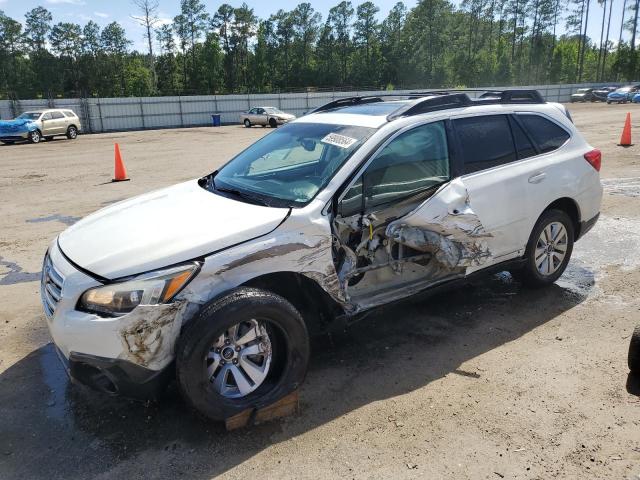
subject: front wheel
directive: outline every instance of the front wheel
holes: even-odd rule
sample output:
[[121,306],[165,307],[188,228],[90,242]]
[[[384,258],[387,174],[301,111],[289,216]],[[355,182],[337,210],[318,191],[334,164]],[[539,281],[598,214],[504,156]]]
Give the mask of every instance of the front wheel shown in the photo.
[[240,288],[226,296],[205,306],[192,322],[188,324],[178,343],[176,364],[178,385],[187,402],[199,413],[214,421],[222,421],[248,409],[259,409],[270,405],[298,388],[305,376],[310,352],[308,333],[300,313],[286,299],[267,291],[251,288]]
[[628,366],[630,371],[634,373],[640,374],[640,325],[637,325],[632,335],[628,355]]
[[67,130],[66,135],[69,140],[73,140],[77,138],[78,134],[77,128],[74,126],[69,126]]
[[269,124],[271,128],[277,128],[277,121],[275,119],[271,118],[269,121]]
[[29,142],[35,144],[39,143],[40,142],[42,138],[41,134],[39,130],[36,130],[29,132],[28,137]]
[[244,120],[244,125],[246,128],[250,128],[251,126],[251,122],[247,119]]
[[572,220],[564,211],[555,209],[544,212],[534,227],[527,245],[525,253],[525,263],[519,276],[526,285],[533,287],[542,287],[552,284],[562,275],[571,257],[574,240],[574,229]]

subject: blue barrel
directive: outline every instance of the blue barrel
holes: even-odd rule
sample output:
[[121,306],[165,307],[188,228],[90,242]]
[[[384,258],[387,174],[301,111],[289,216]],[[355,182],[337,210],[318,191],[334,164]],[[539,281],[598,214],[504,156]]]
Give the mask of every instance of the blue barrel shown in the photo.
[[211,115],[212,119],[212,123],[213,127],[220,127],[221,125],[221,115],[219,114],[213,114]]

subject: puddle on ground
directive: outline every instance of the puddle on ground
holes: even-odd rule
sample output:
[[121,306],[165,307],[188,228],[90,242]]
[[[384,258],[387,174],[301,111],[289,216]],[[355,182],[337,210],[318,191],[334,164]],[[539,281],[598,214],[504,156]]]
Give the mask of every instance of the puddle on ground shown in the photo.
[[[0,269],[0,285],[11,285],[35,281],[39,281],[41,276],[41,272],[24,272],[22,267],[16,263],[5,260],[0,256],[0,267],[5,267]],[[6,269],[7,271],[2,271]]]
[[603,293],[597,286],[597,282],[607,275],[606,269],[610,266],[618,266],[625,271],[630,271],[640,267],[640,219],[634,218],[601,216],[594,228],[575,244],[571,260],[567,269],[561,278],[556,282],[560,286],[580,293],[589,292],[593,296],[599,296]]
[[620,195],[634,197],[640,197],[640,177],[628,177],[622,178],[605,179],[601,182],[606,193],[616,195]]
[[39,223],[57,221],[69,226],[74,224],[81,219],[81,217],[69,216],[58,214],[55,214],[44,217],[40,217],[26,220],[27,223]]

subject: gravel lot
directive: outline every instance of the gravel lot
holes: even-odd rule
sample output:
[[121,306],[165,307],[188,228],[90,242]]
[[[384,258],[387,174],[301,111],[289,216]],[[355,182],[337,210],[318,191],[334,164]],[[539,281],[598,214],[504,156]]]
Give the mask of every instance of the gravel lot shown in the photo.
[[[174,388],[161,403],[146,405],[104,396],[70,384],[53,351],[40,307],[38,278],[43,254],[52,238],[75,220],[112,202],[207,173],[269,130],[233,127],[151,131],[82,136],[76,141],[58,140],[37,145],[0,146],[0,479],[148,478],[338,478],[538,478],[640,479],[640,379],[629,377],[625,361],[630,334],[640,318],[640,146],[616,147],[627,111],[640,111],[636,105],[571,104],[572,116],[591,144],[603,150],[602,175],[606,190],[600,223],[576,246],[570,266],[557,285],[542,291],[525,290],[505,273],[464,289],[379,310],[338,338],[317,340],[308,379],[301,390],[301,412],[294,417],[227,434],[220,425],[208,424],[188,412]],[[114,142],[119,142],[131,181],[112,185]]]

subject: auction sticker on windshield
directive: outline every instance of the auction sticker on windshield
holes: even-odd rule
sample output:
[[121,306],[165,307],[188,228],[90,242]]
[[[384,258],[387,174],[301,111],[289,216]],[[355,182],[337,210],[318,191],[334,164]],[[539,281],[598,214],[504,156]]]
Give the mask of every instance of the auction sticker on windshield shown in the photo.
[[347,149],[359,140],[349,137],[345,136],[335,133],[330,133],[323,138],[320,142],[332,145]]

